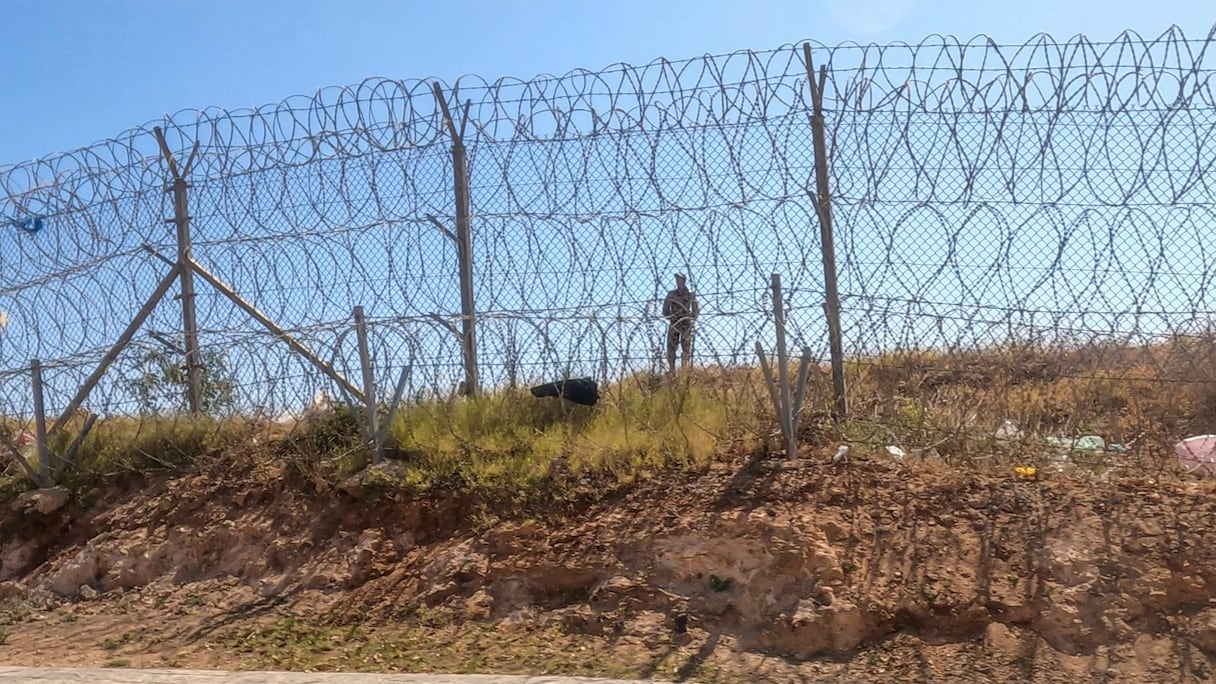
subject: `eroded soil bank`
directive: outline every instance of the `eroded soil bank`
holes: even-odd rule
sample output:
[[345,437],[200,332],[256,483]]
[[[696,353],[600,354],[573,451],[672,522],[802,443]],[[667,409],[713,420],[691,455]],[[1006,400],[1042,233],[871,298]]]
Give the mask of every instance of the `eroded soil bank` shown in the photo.
[[265,468],[152,479],[92,493],[49,513],[4,510],[0,524],[0,661],[5,664],[222,667],[577,674],[701,681],[1182,681],[1207,681],[1216,669],[1216,489],[1205,483],[1130,481],[1029,481],[951,472],[935,465],[859,460],[840,466],[821,461],[734,461],[697,473],[665,473],[603,497],[589,495],[542,510],[490,505],[455,496],[422,498],[350,487],[322,492]]

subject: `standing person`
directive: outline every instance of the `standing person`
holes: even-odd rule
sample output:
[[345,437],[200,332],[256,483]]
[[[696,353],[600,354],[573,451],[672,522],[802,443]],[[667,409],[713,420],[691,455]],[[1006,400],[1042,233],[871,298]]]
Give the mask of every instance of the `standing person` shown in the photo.
[[669,371],[674,374],[677,344],[681,347],[681,366],[686,369],[691,362],[694,325],[699,312],[699,306],[695,295],[686,285],[685,274],[675,273],[676,288],[668,292],[664,300],[662,313],[668,322],[666,348]]

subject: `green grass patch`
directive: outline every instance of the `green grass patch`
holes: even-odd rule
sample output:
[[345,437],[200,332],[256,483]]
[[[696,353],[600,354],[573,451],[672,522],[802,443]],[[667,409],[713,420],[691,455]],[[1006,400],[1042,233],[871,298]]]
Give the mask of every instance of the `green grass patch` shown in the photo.
[[696,660],[694,655],[669,649],[658,663],[650,649],[623,646],[602,638],[568,633],[555,626],[530,626],[505,633],[493,623],[455,619],[448,621],[410,619],[400,623],[370,627],[358,624],[342,626],[287,616],[270,622],[229,628],[215,637],[209,647],[234,652],[243,659],[242,667],[254,669],[363,672],[439,672],[452,673],[589,676],[632,679],[654,674],[657,666],[664,674],[685,674],[684,681],[747,681],[741,678],[729,679],[712,667]]
[[570,477],[607,477],[622,482],[666,467],[702,467],[727,450],[754,448],[766,428],[758,395],[750,384],[733,385],[692,376],[672,382],[639,376],[605,389],[599,405],[587,407],[552,398],[536,398],[521,392],[504,392],[476,398],[419,404],[399,413],[389,432],[390,443],[405,465],[405,481],[422,487],[458,480],[486,490],[527,489],[545,485],[554,477],[554,461],[560,460]]

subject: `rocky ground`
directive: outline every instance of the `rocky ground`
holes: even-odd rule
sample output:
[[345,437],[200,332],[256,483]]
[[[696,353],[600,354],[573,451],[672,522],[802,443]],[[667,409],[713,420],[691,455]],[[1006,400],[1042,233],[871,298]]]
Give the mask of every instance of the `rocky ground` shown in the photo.
[[357,486],[324,491],[265,465],[226,469],[183,477],[157,476],[97,490],[69,502],[29,497],[0,519],[0,664],[260,668],[580,674],[716,682],[1208,681],[1216,670],[1216,490],[1211,483],[1137,480],[1026,479],[950,471],[939,465],[859,459],[835,466],[826,460],[723,462],[699,473],[665,472],[601,497],[589,482],[582,497],[566,497],[540,508],[472,500],[469,496],[418,496]]

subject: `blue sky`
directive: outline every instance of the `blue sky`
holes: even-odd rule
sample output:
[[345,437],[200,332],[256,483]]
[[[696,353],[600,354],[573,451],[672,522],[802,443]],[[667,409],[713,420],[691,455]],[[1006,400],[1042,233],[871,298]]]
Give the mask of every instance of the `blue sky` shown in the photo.
[[[181,109],[247,108],[375,76],[397,79],[516,76],[694,57],[743,49],[766,50],[806,38],[825,44],[918,42],[935,33],[1021,45],[1037,33],[1110,41],[1126,28],[1152,39],[1177,23],[1192,40],[1206,38],[1216,14],[1196,3],[973,3],[965,8],[915,0],[845,2],[546,2],[450,4],[401,2],[43,2],[0,0],[0,166],[77,148]],[[691,132],[700,161],[688,160],[679,135],[663,137],[662,191],[689,207],[662,216],[648,183],[618,188],[634,152],[651,150],[651,133],[546,145],[483,145],[473,151],[482,170],[515,165],[510,199],[493,173],[474,174],[474,201],[483,232],[476,250],[483,348],[519,346],[545,378],[573,360],[576,372],[590,374],[607,348],[626,365],[646,362],[658,320],[642,307],[658,302],[672,269],[690,270],[713,321],[701,329],[716,351],[750,358],[752,342],[765,331],[767,274],[781,268],[789,293],[801,288],[791,326],[802,341],[822,342],[817,231],[800,186],[789,192],[779,184],[809,179],[809,133],[801,113],[755,127]],[[1180,260],[1188,245],[1160,247],[1176,259],[1161,268],[1150,262],[1158,247],[1118,242],[1152,236],[1158,226],[1207,226],[1206,212],[1180,218],[1154,205],[1155,215],[1127,217],[1085,194],[1082,207],[1043,219],[1034,203],[1066,202],[1072,197],[1019,194],[1022,206],[987,214],[934,194],[943,209],[910,210],[926,198],[912,172],[880,180],[868,165],[917,153],[930,170],[954,166],[948,127],[936,115],[917,121],[918,149],[882,148],[903,125],[886,108],[841,130],[842,154],[834,162],[841,205],[839,242],[850,349],[883,347],[899,341],[959,340],[969,321],[938,333],[922,328],[986,310],[997,328],[1014,318],[998,306],[1078,313],[1135,308],[1207,311],[1205,279],[1216,271],[1209,255]],[[247,181],[197,186],[192,195],[197,257],[285,324],[348,325],[349,305],[366,304],[372,318],[457,311],[450,247],[421,216],[450,212],[445,147],[313,164],[289,175],[298,194],[276,195],[280,174],[252,174]],[[44,272],[68,273],[57,288],[29,287],[20,292],[26,317],[8,330],[35,330],[43,350],[60,342],[93,353],[109,344],[164,267],[144,254],[106,248],[107,270],[122,287],[72,294],[98,281],[71,282],[73,239],[104,238],[132,251],[145,239],[170,250],[162,194],[154,181],[139,202],[92,207],[88,216],[51,216],[41,235],[9,234],[27,247],[13,254],[52,256],[14,260],[0,243],[0,293],[15,281],[36,282]],[[1022,191],[1052,174],[1032,164],[1046,135],[1070,158],[1046,164],[1072,168],[1085,148],[1139,154],[1143,144],[1099,144],[1076,131],[1131,131],[1129,120],[1078,119],[1078,127],[1045,127],[1037,115],[1014,123],[1017,153],[987,162],[975,200],[1002,201],[1009,159],[1017,160]],[[210,343],[231,342],[231,329],[249,330],[250,395],[312,396],[291,383],[310,379],[296,365],[265,354],[253,327],[216,294],[202,289],[199,320]],[[735,190],[725,147],[754,152],[741,175],[754,182],[748,207],[698,209],[697,189]],[[604,341],[581,309],[545,330],[514,319],[493,320],[493,311],[572,311],[590,303],[620,320]],[[1171,156],[1170,169],[1209,168],[1212,147],[1189,144],[1212,121],[1201,116],[1189,125],[1176,121],[1167,140],[1204,163]],[[373,168],[390,207],[343,206],[320,176],[366,187]],[[458,375],[455,339],[441,332],[426,337],[436,387]],[[588,209],[570,188],[549,209],[577,211],[579,222],[543,216],[554,177],[598,200]],[[892,315],[909,297],[946,301],[950,309]],[[1118,170],[1102,189],[1116,188],[1137,170],[1114,158],[1090,163]],[[25,364],[26,344],[0,347],[0,368]],[[148,327],[172,332],[178,311],[163,304]],[[1168,270],[1180,280],[1119,283],[1124,275]],[[391,368],[403,359],[400,340],[385,336],[381,349]],[[866,209],[865,194],[882,186],[886,204]],[[980,141],[987,121],[958,124]],[[686,171],[705,168],[723,174],[712,183]],[[82,347],[69,337],[85,327],[95,334]],[[1170,301],[1134,299],[1143,292],[1174,296]],[[1004,232],[1021,236],[1005,245],[989,238]],[[608,281],[594,267],[606,265],[621,275]],[[1122,330],[1125,323],[1095,322],[1100,331]],[[546,277],[568,269],[577,274],[570,282]],[[501,359],[483,357],[483,365],[503,373]],[[590,153],[596,163],[558,163]],[[308,213],[321,200],[330,214]],[[942,188],[963,176],[946,172]],[[971,69],[984,54],[970,50]],[[113,312],[93,310],[109,299]],[[948,254],[961,234],[960,254]]]
[[825,43],[917,41],[933,32],[968,37],[983,33],[1003,42],[1020,42],[1041,31],[1062,39],[1081,33],[1100,41],[1128,28],[1153,37],[1175,23],[1194,39],[1205,36],[1216,16],[1210,2],[1177,0],[954,2],[947,0],[614,0],[533,0],[513,2],[440,2],[343,0],[0,0],[0,166],[79,147],[182,108],[245,108],[377,75],[395,79],[438,77],[449,81],[462,74],[528,77],[538,73],[560,73],[579,67],[595,69],[615,62],[643,63],[657,57],[679,58],[746,48],[763,49],[807,38]]

